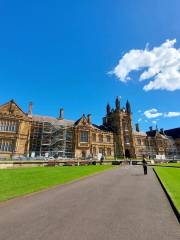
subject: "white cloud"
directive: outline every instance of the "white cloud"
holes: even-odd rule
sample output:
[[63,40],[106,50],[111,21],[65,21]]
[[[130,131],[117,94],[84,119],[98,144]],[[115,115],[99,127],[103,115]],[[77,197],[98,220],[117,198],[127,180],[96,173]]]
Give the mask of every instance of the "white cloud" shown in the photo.
[[138,122],[141,122],[142,120],[142,118],[140,118],[139,117]]
[[152,118],[156,118],[163,115],[162,113],[158,112],[158,110],[154,108],[149,110],[148,110],[144,112],[145,117],[150,118],[148,119]]
[[[157,110],[158,109],[153,108],[149,110],[147,110],[144,112],[144,116],[149,119],[160,117],[170,118],[175,117],[180,117],[180,112],[170,112],[162,113]],[[157,120],[153,120],[157,122],[159,119],[155,119]],[[142,120],[141,117],[140,119]]]
[[143,88],[145,91],[161,89],[172,91],[180,89],[180,49],[176,49],[174,46],[176,42],[176,39],[172,40],[166,40],[163,44],[158,47],[154,47],[151,51],[147,48],[144,50],[135,49],[131,50],[125,54],[123,56],[119,61],[118,65],[109,73],[115,74],[118,79],[123,82],[126,82],[131,80],[128,74],[132,71],[144,70],[140,76],[139,81],[150,80]]
[[165,117],[171,118],[172,117],[176,117],[180,116],[180,112],[167,112],[169,113],[165,113],[164,116]]
[[157,121],[155,120],[151,122],[156,125],[157,123]]

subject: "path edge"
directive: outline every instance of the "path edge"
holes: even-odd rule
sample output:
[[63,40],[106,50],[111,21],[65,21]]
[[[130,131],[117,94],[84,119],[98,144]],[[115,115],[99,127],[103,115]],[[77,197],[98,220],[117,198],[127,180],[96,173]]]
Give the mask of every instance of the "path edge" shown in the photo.
[[165,193],[166,196],[170,204],[177,219],[180,225],[180,214],[173,201],[170,195],[166,189],[160,178],[154,168],[153,169],[153,170],[162,188]]

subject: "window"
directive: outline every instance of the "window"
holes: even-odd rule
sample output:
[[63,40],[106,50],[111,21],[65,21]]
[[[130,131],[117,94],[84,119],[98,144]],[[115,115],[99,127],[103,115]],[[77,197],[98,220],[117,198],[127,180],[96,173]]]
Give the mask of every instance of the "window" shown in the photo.
[[92,135],[92,141],[95,142],[96,142],[96,134],[94,132]]
[[16,132],[17,128],[17,123],[18,122],[14,121],[1,120],[0,123],[0,131],[7,132]]
[[103,141],[103,135],[99,135],[99,142],[102,143]]
[[107,148],[107,155],[110,156],[111,156],[111,148]]
[[93,154],[95,157],[96,153],[96,147],[93,147]]
[[86,131],[81,131],[80,134],[80,142],[84,142],[87,143],[88,141],[88,132]]
[[128,124],[125,123],[124,128],[125,131],[128,131]]
[[138,138],[137,141],[138,145],[141,145],[141,139]]
[[99,148],[99,153],[103,154],[104,152],[103,148]]
[[108,134],[106,138],[108,143],[111,142],[111,138]]
[[129,136],[125,136],[125,144],[130,144],[130,141]]
[[12,144],[13,143],[6,140],[1,140],[0,143],[0,151],[5,152],[11,152],[13,149]]

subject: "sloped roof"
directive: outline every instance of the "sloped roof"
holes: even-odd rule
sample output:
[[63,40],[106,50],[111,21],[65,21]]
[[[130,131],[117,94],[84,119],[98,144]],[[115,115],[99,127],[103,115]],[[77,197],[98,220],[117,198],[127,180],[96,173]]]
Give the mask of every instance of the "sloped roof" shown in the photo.
[[170,136],[175,139],[178,138],[180,138],[180,128],[176,128],[167,130],[164,131],[167,136]]
[[151,137],[155,137],[156,136],[157,130],[153,130],[151,131],[147,131],[146,134]]
[[140,132],[136,131],[133,131],[133,134],[139,136],[147,136],[147,134],[145,132],[139,131]]
[[19,106],[13,99],[1,105],[0,106],[0,110],[3,111],[8,111],[8,108],[11,106],[15,106],[15,108],[13,111],[14,113],[14,110],[15,110],[16,114],[23,116],[27,116],[27,115]]
[[108,127],[104,125],[101,125],[99,126],[95,124],[92,124],[94,127],[98,129],[104,131],[111,132],[114,130],[110,127]]
[[54,117],[47,116],[37,115],[33,115],[32,118],[33,121],[42,122],[46,122],[53,123],[57,125],[61,125],[72,126],[74,125],[74,121],[70,120],[62,119],[58,119]]
[[79,124],[82,120],[86,120],[84,121],[87,122],[87,119],[83,113],[82,117],[81,117],[76,121],[74,123],[75,126]]

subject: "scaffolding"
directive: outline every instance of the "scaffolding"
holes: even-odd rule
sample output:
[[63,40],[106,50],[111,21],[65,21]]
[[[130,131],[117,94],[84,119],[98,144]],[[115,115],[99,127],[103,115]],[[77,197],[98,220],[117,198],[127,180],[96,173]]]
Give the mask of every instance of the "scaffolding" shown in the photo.
[[32,125],[31,142],[30,149],[31,155],[47,157],[64,158],[73,158],[74,156],[73,135],[73,127],[70,123],[63,120],[59,121],[55,120],[57,121],[52,121],[34,122]]

